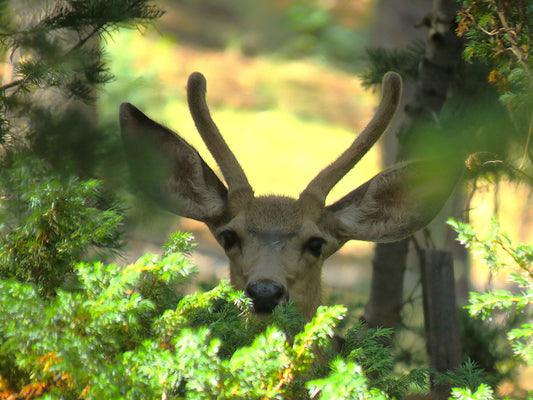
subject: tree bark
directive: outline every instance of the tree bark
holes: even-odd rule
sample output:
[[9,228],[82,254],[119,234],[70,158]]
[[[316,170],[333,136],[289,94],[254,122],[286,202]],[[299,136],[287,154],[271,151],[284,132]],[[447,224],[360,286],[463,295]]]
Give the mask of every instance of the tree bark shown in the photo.
[[[458,368],[461,360],[461,348],[458,321],[456,312],[455,291],[455,284],[452,252],[427,249],[423,252],[422,277],[425,327],[426,335],[426,345],[430,367],[441,373]],[[446,397],[450,395],[450,387],[436,384],[432,379],[431,386],[432,392]]]
[[[376,250],[372,261],[373,271],[371,283],[370,296],[365,309],[364,315],[362,318],[370,328],[383,327],[397,327],[401,322],[401,313],[403,294],[403,277],[406,267],[407,256],[409,245],[409,238],[398,242],[376,246]],[[396,276],[400,278],[396,280]]]
[[407,110],[408,114],[414,119],[423,118],[434,119],[448,97],[450,88],[456,80],[461,62],[462,43],[455,33],[456,24],[455,20],[460,4],[454,0],[433,0],[433,8],[430,16],[425,20],[429,29],[426,42],[426,50],[421,64],[418,95]]

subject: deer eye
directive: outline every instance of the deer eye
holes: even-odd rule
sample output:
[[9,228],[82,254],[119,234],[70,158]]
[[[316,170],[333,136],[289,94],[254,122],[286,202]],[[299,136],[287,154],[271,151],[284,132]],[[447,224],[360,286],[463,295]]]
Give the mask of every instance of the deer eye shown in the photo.
[[236,232],[232,230],[228,230],[221,232],[219,235],[220,240],[224,249],[224,250],[228,251],[234,247],[240,244],[240,239]]
[[306,250],[310,252],[312,255],[316,257],[320,257],[322,253],[323,246],[326,242],[326,240],[320,237],[312,237],[305,243],[304,247],[304,251]]

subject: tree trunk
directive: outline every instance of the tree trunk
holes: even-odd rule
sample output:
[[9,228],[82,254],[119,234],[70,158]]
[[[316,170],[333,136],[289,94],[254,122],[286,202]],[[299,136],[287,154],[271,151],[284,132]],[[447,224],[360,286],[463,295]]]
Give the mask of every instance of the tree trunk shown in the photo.
[[[458,368],[461,360],[461,348],[458,321],[456,312],[455,291],[455,284],[452,252],[427,249],[423,252],[421,269],[422,275],[425,330],[426,332],[426,345],[430,368],[442,373]],[[450,387],[437,384],[432,379],[431,386],[432,392],[446,397],[450,396]]]
[[411,118],[425,118],[432,119],[441,109],[448,96],[449,89],[456,80],[461,60],[462,44],[455,32],[456,25],[455,20],[460,4],[454,0],[434,0],[432,12],[426,21],[429,29],[426,42],[426,52],[421,64],[418,95],[407,111]]
[[[366,322],[369,327],[396,327],[400,325],[401,321],[401,313],[403,294],[403,277],[406,267],[407,254],[409,245],[409,239],[405,239],[397,242],[379,246],[379,252],[376,248],[372,262],[373,270],[370,293],[370,297],[366,306],[364,316],[361,318]],[[397,275],[400,279],[394,279]]]
[[[409,245],[409,240],[404,240],[396,243],[375,245],[372,266],[373,271],[370,295],[362,319],[371,327],[383,327],[396,328],[401,321],[401,310],[403,303],[403,283]],[[431,0],[419,0],[407,3],[390,0],[378,0],[376,7],[375,28],[371,45],[388,49],[404,48],[414,42],[423,40],[425,36],[424,30],[418,27],[431,9]],[[382,154],[384,165],[389,166],[397,162],[399,158],[399,136],[406,126],[406,106],[412,102],[417,90],[415,83],[404,79],[401,101],[395,116],[383,138]]]
[[[403,98],[406,104],[401,111],[402,113],[393,127],[396,135],[400,137],[399,147],[396,151],[395,160],[401,159],[404,150],[403,146],[409,139],[413,124],[432,119],[438,114],[448,95],[449,89],[456,78],[461,59],[461,44],[455,33],[455,17],[458,5],[454,0],[434,0],[431,14],[424,19],[429,30],[426,36],[426,50],[422,61],[419,81],[410,85],[406,82],[406,94],[409,98]],[[402,288],[407,257],[409,240],[391,244],[376,244],[373,262],[373,277],[370,298],[367,304],[363,318],[371,326],[397,327],[401,319],[401,307],[403,303]],[[384,1],[380,2],[389,14],[396,7],[404,7],[403,3]],[[388,46],[395,40],[382,40]],[[388,24],[378,24],[380,30]],[[391,282],[397,287],[392,291]],[[391,35],[398,35],[394,29]],[[386,159],[391,160],[390,152]]]

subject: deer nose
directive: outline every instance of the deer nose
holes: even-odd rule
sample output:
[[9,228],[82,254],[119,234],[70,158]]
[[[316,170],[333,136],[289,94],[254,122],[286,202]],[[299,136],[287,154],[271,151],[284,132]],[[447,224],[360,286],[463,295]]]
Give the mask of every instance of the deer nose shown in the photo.
[[288,295],[287,291],[283,286],[271,281],[260,281],[246,286],[245,293],[253,302],[254,308],[256,313],[272,313],[275,307],[281,304],[288,299]]

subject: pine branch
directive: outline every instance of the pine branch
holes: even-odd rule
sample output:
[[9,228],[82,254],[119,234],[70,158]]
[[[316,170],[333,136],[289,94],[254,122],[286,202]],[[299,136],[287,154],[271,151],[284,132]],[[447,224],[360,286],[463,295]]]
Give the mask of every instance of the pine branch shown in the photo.
[[[111,23],[108,22],[102,22],[93,28],[91,32],[84,38],[79,41],[67,54],[80,48],[95,35],[102,31],[106,31],[105,27]],[[145,0],[135,0],[126,10],[126,12],[130,11],[139,6],[143,3],[145,3]],[[156,12],[153,16],[144,15],[147,20],[148,19],[156,18],[162,15]]]
[[21,79],[16,80],[2,86],[0,86],[0,91],[2,92],[25,83],[26,79],[24,78],[19,78]]
[[[97,23],[85,36],[79,38],[78,42],[62,55],[65,57],[69,57],[84,46],[90,40],[96,36],[100,36],[104,32],[105,32],[112,26],[127,22],[129,18],[134,20],[133,25],[137,26],[146,20],[150,20],[158,18],[165,12],[157,7],[147,7],[143,6],[146,0],[136,0],[118,14],[122,15],[122,20],[108,20]],[[68,28],[74,29],[80,32],[84,30],[84,26],[75,25],[75,21],[78,21],[79,15],[77,15],[76,9],[69,8],[68,10],[64,7],[58,7],[49,15],[44,17],[36,26],[29,30],[17,33],[18,36],[22,38],[36,36],[45,37],[46,33],[57,29]],[[23,85],[29,81],[25,78],[20,78],[4,85],[0,87],[0,91],[5,91]],[[12,48],[18,47],[17,40],[15,40]],[[136,10],[135,15],[128,17],[133,10]],[[89,27],[91,23],[84,25]],[[42,31],[45,26],[44,32],[36,32]],[[106,5],[102,1],[102,6]]]

